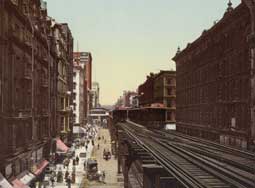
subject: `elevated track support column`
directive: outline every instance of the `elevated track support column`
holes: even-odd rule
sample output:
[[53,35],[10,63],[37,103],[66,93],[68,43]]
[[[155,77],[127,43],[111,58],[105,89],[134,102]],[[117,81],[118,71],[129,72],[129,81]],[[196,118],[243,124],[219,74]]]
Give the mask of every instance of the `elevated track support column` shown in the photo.
[[181,188],[179,184],[178,185],[178,181],[161,166],[157,164],[144,164],[143,166],[142,164],[143,170],[143,182],[144,188],[152,187],[154,185],[155,188],[170,188],[168,187],[175,188]]

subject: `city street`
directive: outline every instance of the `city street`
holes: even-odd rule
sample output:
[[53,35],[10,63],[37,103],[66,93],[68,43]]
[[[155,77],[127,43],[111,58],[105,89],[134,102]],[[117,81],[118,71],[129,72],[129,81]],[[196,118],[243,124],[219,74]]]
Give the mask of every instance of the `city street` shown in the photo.
[[[93,149],[93,156],[97,159],[98,163],[98,170],[101,171],[105,171],[105,179],[104,183],[99,183],[95,181],[93,181],[89,182],[88,187],[91,188],[122,188],[123,186],[123,178],[122,174],[118,174],[117,171],[117,158],[116,160],[112,154],[110,160],[105,160],[103,157],[103,150],[107,150],[111,151],[111,140],[110,136],[109,131],[108,129],[100,128],[98,134],[95,144],[95,146]],[[98,137],[102,138],[99,141]],[[99,150],[98,147],[98,143],[99,145]]]
[[[75,169],[75,183],[72,183],[71,186],[73,188],[82,188],[84,187],[83,183],[84,184],[86,176],[86,172],[84,169],[84,163],[89,157],[90,159],[93,150],[93,146],[91,140],[88,145],[87,151],[86,148],[83,146],[81,146],[75,150],[75,155],[70,161],[70,162],[69,166],[64,168],[64,165],[62,164],[57,164],[56,167],[56,173],[57,175],[59,171],[62,171],[64,177],[66,172],[68,170],[70,177],[71,175],[74,167]],[[67,182],[66,184],[65,178],[63,178],[63,182],[61,183],[56,182],[56,177],[55,179],[54,188],[66,188],[67,186]],[[73,158],[74,160],[77,156],[79,157],[79,161],[77,165],[73,166]],[[81,152],[82,153],[86,153],[86,157],[80,157]],[[53,187],[52,186],[51,182],[49,187]],[[50,178],[46,176],[46,179],[50,179]]]
[[[93,147],[90,140],[87,151],[83,145],[75,150],[75,155],[74,160],[79,155],[79,161],[78,165],[75,165],[75,169],[76,173],[75,183],[72,183],[71,186],[73,188],[98,188],[98,187],[102,188],[106,187],[117,188],[123,188],[123,178],[122,174],[117,174],[117,158],[116,160],[112,154],[109,160],[105,160],[103,157],[103,150],[107,150],[111,151],[111,140],[110,135],[108,129],[100,128],[97,134],[94,139],[96,144]],[[87,178],[87,173],[84,169],[84,162],[91,158],[96,159],[98,163],[98,172],[105,172],[105,178],[103,182],[97,181],[98,180],[90,181]],[[69,168],[65,167],[61,164],[56,165],[56,175],[61,170],[64,176],[68,168],[68,171],[71,176],[74,167],[72,160],[70,160]],[[66,188],[67,186],[65,179],[62,183],[54,182],[54,188]],[[80,157],[80,154],[86,152],[86,157]],[[47,187],[52,187],[52,183]],[[46,175],[46,179],[50,179],[47,177]],[[99,143],[99,148],[97,147]],[[55,180],[56,182],[56,177]]]
[[87,1],[81,0],[69,1],[53,0],[0,0],[0,188],[185,188],[255,188],[255,15],[255,0],[197,1],[148,1],[144,0],[124,1]]

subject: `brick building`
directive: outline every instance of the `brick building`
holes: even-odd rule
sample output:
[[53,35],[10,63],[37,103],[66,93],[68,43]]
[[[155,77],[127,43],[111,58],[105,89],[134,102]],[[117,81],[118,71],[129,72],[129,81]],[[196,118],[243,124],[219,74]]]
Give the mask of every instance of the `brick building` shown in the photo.
[[149,77],[148,75],[146,81],[142,84],[138,86],[138,90],[139,104],[141,106],[147,106],[153,103],[154,101],[154,79],[155,75],[152,73],[150,73]]
[[176,72],[174,71],[160,71],[159,73],[155,75],[154,79],[153,96],[153,103],[156,103],[161,104],[168,109],[167,112],[167,120],[174,123],[175,121],[176,101]]
[[69,142],[71,138],[71,134],[73,119],[72,109],[71,106],[73,103],[72,97],[73,77],[72,71],[73,67],[72,55],[73,55],[72,49],[73,47],[73,41],[72,36],[67,24],[60,24],[51,19],[51,27],[55,41],[56,48],[57,70],[57,117],[56,115],[57,125],[58,128],[61,132],[61,138],[65,143]]
[[[47,11],[46,2],[39,0],[1,0],[0,3],[0,127],[0,162],[0,173],[11,182],[18,182],[28,174],[23,172],[31,171],[40,181],[42,170],[51,158],[51,154],[56,151],[56,146],[55,141],[61,132],[57,123],[57,118],[56,105],[58,101],[57,94],[57,88],[59,80],[57,80],[58,73],[57,70],[59,59],[57,41],[53,28],[51,27],[52,21],[47,15]],[[71,40],[69,49],[71,50]]]
[[210,29],[204,31],[200,37],[190,44],[182,51],[177,53],[173,59],[176,63],[177,73],[177,130],[192,135],[199,136],[220,142],[229,145],[246,148],[249,143],[251,144],[255,137],[253,101],[254,99],[254,85],[252,84],[254,76],[253,69],[254,56],[252,55],[254,50],[254,34],[250,35],[254,30],[252,25],[255,21],[251,17],[250,11],[254,14],[255,7],[248,1],[243,1],[237,8],[233,9],[230,2],[228,8],[222,19]]
[[167,108],[167,118],[168,122],[173,123],[175,123],[176,100],[176,72],[174,71],[160,71],[159,73],[155,74],[152,73],[148,76],[146,81],[138,87],[138,91],[139,105],[144,107],[147,106],[154,106],[163,107]]
[[40,1],[22,1],[9,1],[5,0],[0,2],[1,26],[0,34],[1,46],[0,44],[1,86],[1,103],[0,120],[1,124],[0,139],[1,144],[0,153],[0,170],[6,178],[19,175],[23,171],[43,162],[49,152],[51,143],[50,118],[49,112],[50,108],[50,62],[53,58],[49,54],[50,49],[47,37],[47,33],[46,10],[41,7]]

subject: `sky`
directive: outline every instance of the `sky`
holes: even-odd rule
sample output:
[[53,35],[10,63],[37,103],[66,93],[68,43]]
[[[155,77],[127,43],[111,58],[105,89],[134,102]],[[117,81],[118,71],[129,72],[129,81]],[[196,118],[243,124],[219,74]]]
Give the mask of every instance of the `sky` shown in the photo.
[[[212,26],[214,21],[221,19],[227,7],[228,0],[46,0],[48,5],[48,15],[54,18],[58,23],[68,23],[74,38],[74,51],[88,51],[92,53],[93,60],[92,79],[100,83],[100,104],[105,105],[110,105],[115,103],[124,90],[136,90],[138,86],[146,80],[146,76],[151,72],[158,72],[161,70],[168,70],[175,69],[175,63],[171,60],[174,56],[179,45],[182,50],[188,43],[193,41],[200,36],[204,29],[208,29]],[[240,4],[241,0],[232,0],[233,8]]]

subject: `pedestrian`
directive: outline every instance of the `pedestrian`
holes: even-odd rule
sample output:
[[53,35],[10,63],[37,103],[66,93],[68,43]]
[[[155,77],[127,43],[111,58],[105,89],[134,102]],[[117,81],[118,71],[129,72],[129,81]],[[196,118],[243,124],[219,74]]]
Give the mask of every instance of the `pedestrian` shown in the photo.
[[87,163],[86,158],[83,165],[84,165],[84,170],[85,172],[87,165]]
[[80,157],[76,156],[76,163],[78,166],[79,162],[79,158]]
[[67,170],[65,173],[65,179],[66,181],[69,175],[69,172]]
[[100,146],[98,142],[98,151]]
[[50,180],[52,184],[52,188],[54,186],[55,180],[53,176],[51,176]]
[[102,174],[102,180],[104,183],[105,179],[105,171],[103,171]]
[[68,157],[67,162],[67,170],[69,167],[70,159]]
[[77,165],[76,164],[76,160],[74,158],[73,160],[73,166]]
[[67,179],[66,180],[66,181],[68,188],[71,188],[71,177],[69,175]]
[[87,152],[88,149],[88,145],[85,146]]

